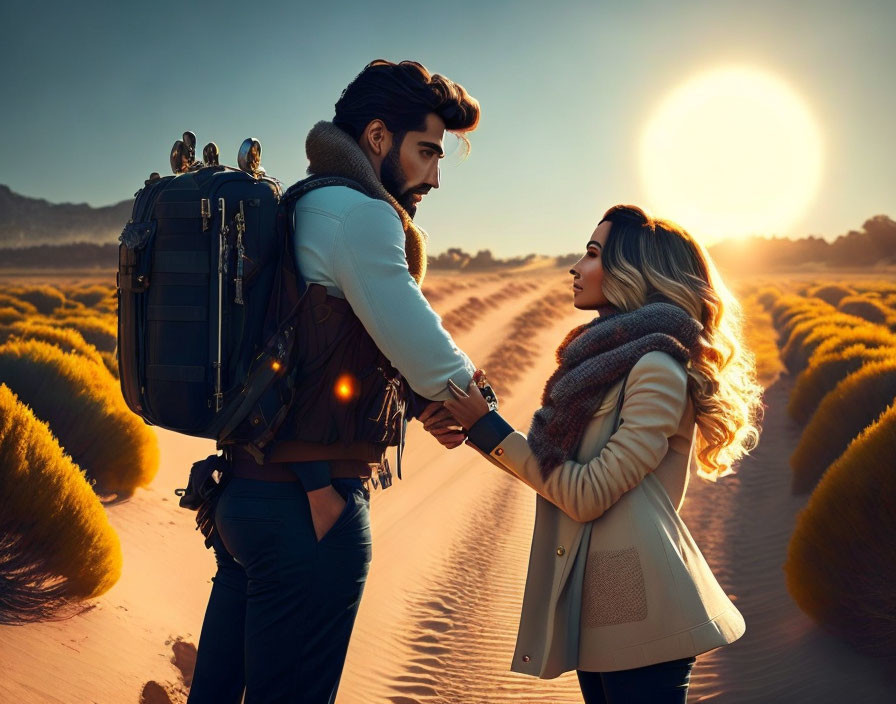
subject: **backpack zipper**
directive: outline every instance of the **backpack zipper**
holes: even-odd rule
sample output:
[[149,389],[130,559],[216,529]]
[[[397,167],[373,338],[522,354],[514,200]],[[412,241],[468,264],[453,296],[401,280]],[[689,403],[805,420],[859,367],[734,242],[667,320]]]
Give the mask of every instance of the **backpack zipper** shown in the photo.
[[243,235],[246,229],[245,222],[244,204],[241,199],[239,207],[239,212],[235,215],[235,219],[237,234],[237,272],[235,280],[235,295],[234,302],[240,305],[244,305],[243,294],[243,271],[245,252],[243,241]]

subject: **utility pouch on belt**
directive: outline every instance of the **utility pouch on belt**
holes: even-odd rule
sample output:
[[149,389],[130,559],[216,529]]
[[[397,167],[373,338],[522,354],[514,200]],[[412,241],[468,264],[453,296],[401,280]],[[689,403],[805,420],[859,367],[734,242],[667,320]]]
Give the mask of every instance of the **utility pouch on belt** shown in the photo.
[[184,508],[197,511],[196,528],[204,535],[206,549],[211,546],[215,528],[214,517],[218,498],[232,475],[229,469],[230,463],[226,457],[214,454],[192,464],[187,487],[175,489],[175,493],[180,497],[179,505]]

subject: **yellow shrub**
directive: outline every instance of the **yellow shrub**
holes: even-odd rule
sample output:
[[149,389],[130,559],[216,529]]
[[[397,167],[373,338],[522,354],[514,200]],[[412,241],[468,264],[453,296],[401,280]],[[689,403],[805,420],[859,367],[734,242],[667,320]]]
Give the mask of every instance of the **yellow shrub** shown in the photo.
[[120,578],[122,563],[120,542],[109,522],[104,509],[77,465],[64,453],[46,424],[38,420],[27,406],[21,403],[7,386],[0,384],[0,504],[0,536],[0,623],[18,623],[46,618],[67,602],[99,596],[109,590]]
[[808,365],[798,376],[790,395],[788,410],[791,417],[799,423],[807,422],[825,395],[829,392],[844,378],[869,362],[896,358],[896,347],[869,347],[859,344],[853,344],[845,349],[836,350],[828,355],[813,354]]
[[860,317],[870,322],[878,324],[883,324],[887,322],[892,313],[887,307],[876,301],[864,296],[847,296],[842,299],[838,305],[838,309],[842,312]]
[[810,497],[805,509],[799,514],[784,567],[788,589],[800,608],[815,620],[866,653],[875,656],[890,656],[896,651],[896,539],[896,474],[893,470],[896,453],[896,408],[896,404],[884,412],[876,422],[861,433],[829,468]]
[[68,297],[73,300],[78,301],[90,308],[95,307],[107,299],[114,299],[115,290],[114,286],[107,286],[99,284],[95,284],[84,287],[75,288],[67,293]]
[[792,488],[795,493],[802,493],[810,490],[829,466],[846,448],[853,439],[879,416],[896,398],[896,358],[868,363],[839,382],[822,400],[802,434],[799,443],[790,460],[792,471]]
[[767,388],[773,383],[784,369],[780,356],[777,341],[777,334],[772,324],[771,316],[759,302],[760,293],[742,300],[742,306],[744,313],[744,333],[748,348],[754,353],[757,371],[757,378],[760,384]]
[[839,301],[846,296],[852,295],[856,292],[848,287],[838,284],[824,284],[807,292],[810,297],[818,298],[834,306],[838,305]]
[[760,304],[767,310],[771,309],[772,307],[782,295],[777,286],[764,286],[757,291],[757,298]]
[[114,493],[121,497],[130,496],[138,486],[148,486],[158,469],[159,451],[156,437],[152,430],[126,406],[118,384],[105,367],[77,355],[64,353],[55,346],[36,340],[16,340],[0,344],[0,378],[43,420],[47,421],[62,445],[71,456],[97,483],[97,490],[105,494]]
[[863,293],[872,294],[883,296],[890,294],[896,293],[896,283],[880,280],[863,282],[855,286],[856,290]]
[[108,298],[104,298],[95,305],[93,309],[99,313],[105,315],[110,315],[117,324],[118,302],[117,294]]
[[26,301],[4,292],[0,292],[0,308],[13,308],[17,310],[25,316],[37,314],[37,308],[32,304]]
[[102,365],[103,359],[97,349],[85,341],[78,331],[67,327],[52,326],[33,320],[24,320],[15,322],[0,332],[0,342],[4,342],[12,337],[24,339],[32,339],[41,340],[55,345],[64,351],[80,354]]
[[23,314],[19,309],[9,306],[0,307],[0,325],[5,325],[23,319]]
[[820,343],[814,350],[810,358],[810,363],[814,359],[838,354],[849,347],[859,344],[869,348],[886,347],[896,348],[896,335],[882,327],[869,323],[861,326],[843,329],[833,336]]
[[95,311],[90,314],[82,316],[67,316],[52,319],[52,324],[74,328],[83,336],[86,341],[101,351],[113,351],[117,343],[117,322],[114,317],[97,315]]
[[65,303],[54,311],[52,314],[53,317],[58,318],[74,316],[85,316],[96,315],[97,312],[78,301],[66,299]]
[[20,299],[28,302],[34,305],[39,313],[45,314],[49,314],[64,304],[65,300],[64,294],[58,289],[52,286],[46,285],[39,285],[35,286],[21,286],[10,288],[8,292]]
[[115,352],[99,351],[102,361],[111,374],[118,380],[120,377],[119,369],[117,359]]
[[818,315],[836,312],[836,308],[827,304],[819,299],[807,299],[800,296],[788,294],[782,296],[773,304],[771,312],[774,325],[782,334],[782,340],[786,340],[793,325],[791,321],[798,316],[813,317]]
[[840,313],[835,313],[831,315],[823,315],[802,321],[793,328],[782,350],[782,358],[785,365],[791,373],[796,373],[802,370],[808,363],[809,359],[816,348],[826,340],[850,329],[864,326],[869,324],[860,318]]

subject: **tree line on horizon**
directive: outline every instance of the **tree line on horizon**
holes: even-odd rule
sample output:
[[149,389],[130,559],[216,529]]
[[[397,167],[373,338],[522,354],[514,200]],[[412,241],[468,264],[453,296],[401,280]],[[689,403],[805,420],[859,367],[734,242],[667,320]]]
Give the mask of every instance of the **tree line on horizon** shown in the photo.
[[[830,242],[815,236],[797,239],[758,236],[722,241],[707,248],[720,269],[770,271],[822,266],[832,269],[896,264],[896,222],[886,215],[877,215],[863,222],[862,230],[852,230]],[[118,261],[118,243],[76,242],[56,245],[45,244],[2,249],[0,268],[56,268],[77,269],[84,268],[115,269]],[[428,267],[442,270],[477,270],[523,266],[540,256],[535,254],[506,258],[495,257],[490,249],[479,250],[475,255],[455,246],[440,254],[428,256]],[[581,252],[552,257],[557,266],[569,266],[581,257]]]

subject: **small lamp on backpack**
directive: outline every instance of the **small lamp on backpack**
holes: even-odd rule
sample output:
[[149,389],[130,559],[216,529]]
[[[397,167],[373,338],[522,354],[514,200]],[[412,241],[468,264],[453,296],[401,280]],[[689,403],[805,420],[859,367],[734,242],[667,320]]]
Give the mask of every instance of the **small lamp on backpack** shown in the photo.
[[246,138],[240,146],[238,153],[238,165],[241,170],[257,178],[266,174],[264,169],[261,165],[261,156],[262,150],[260,142],[254,138]]
[[219,166],[219,149],[215,142],[210,142],[203,148],[203,160],[206,166]]
[[203,167],[203,163],[195,159],[196,134],[187,131],[182,134],[182,139],[175,142],[172,148],[170,156],[170,164],[173,174],[179,174]]

